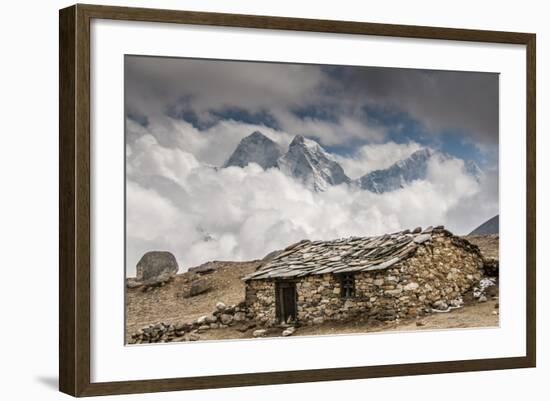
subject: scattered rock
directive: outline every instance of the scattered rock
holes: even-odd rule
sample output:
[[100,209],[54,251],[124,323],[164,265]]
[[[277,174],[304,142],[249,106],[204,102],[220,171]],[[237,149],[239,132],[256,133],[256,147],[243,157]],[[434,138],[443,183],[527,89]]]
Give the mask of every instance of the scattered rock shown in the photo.
[[287,328],[282,332],[282,336],[288,336],[292,335],[295,331],[296,330],[295,327],[291,326]]
[[487,297],[484,295],[480,295],[479,299],[478,297],[478,302],[483,303],[483,302],[487,302]]
[[188,337],[188,340],[191,341],[196,341],[200,340],[200,335],[197,333],[190,333]]
[[191,286],[189,292],[189,297],[192,297],[206,292],[210,290],[211,289],[211,285],[204,279],[195,279],[191,284]]
[[208,274],[214,272],[217,268],[217,264],[214,262],[206,262],[196,267],[192,267],[187,270],[192,273],[203,274]]
[[324,318],[322,317],[316,317],[314,318],[313,319],[313,324],[322,324],[324,322]]
[[225,310],[226,308],[226,307],[225,303],[221,302],[217,302],[215,306],[216,310],[221,312]]
[[206,320],[207,323],[216,323],[218,319],[217,316],[212,314],[213,315],[207,315]]
[[137,280],[135,279],[137,278],[127,278],[126,280],[126,284],[127,288],[131,289],[141,287],[143,284],[144,283]]
[[463,306],[464,303],[462,298],[456,298],[458,299],[454,299],[450,301],[449,302],[449,307],[453,309],[459,308]]
[[448,304],[444,301],[443,300],[439,300],[435,302],[434,302],[432,306],[434,310],[441,311],[447,311],[449,308]]
[[267,333],[267,330],[265,329],[259,329],[254,331],[253,330],[252,336],[256,338],[261,337],[265,337]]
[[234,321],[238,322],[245,321],[246,319],[246,313],[244,312],[236,312],[233,317]]
[[416,326],[418,327],[425,326],[425,322],[421,321],[422,320],[417,320],[416,322]]
[[226,315],[225,313],[220,316],[220,320],[222,324],[227,325],[231,324],[233,321],[233,315],[227,314]]
[[236,329],[240,332],[245,332],[252,329],[256,327],[256,323],[252,322],[248,322],[243,324],[239,327]]

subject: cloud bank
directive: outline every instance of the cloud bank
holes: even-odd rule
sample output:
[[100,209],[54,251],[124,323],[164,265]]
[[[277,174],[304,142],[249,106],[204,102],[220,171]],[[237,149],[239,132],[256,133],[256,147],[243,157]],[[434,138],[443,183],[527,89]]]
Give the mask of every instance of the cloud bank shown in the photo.
[[[355,189],[344,184],[316,194],[276,169],[263,170],[255,163],[243,168],[233,167],[219,170],[206,162],[219,162],[227,158],[218,153],[219,143],[238,142],[240,132],[249,133],[261,127],[224,122],[222,127],[213,127],[206,132],[200,132],[187,124],[166,117],[164,121],[151,124],[147,129],[129,120],[127,124],[128,137],[127,154],[127,276],[134,276],[136,263],[145,252],[155,249],[168,250],[174,253],[182,270],[212,260],[247,260],[260,258],[271,251],[303,239],[331,239],[354,235],[374,235],[411,227],[443,224],[456,233],[463,234],[498,212],[498,202],[494,195],[495,172],[488,172],[479,183],[465,172],[463,160],[455,158],[440,160],[434,157],[430,162],[427,179],[390,193],[376,194]],[[354,157],[338,156],[344,167],[353,166],[356,171],[387,167],[392,159],[397,160],[417,149],[420,145],[413,143],[401,144],[391,143],[362,147]],[[283,145],[291,135],[281,132],[271,134]],[[157,138],[160,127],[171,127],[161,135],[167,142],[164,146]],[[222,130],[228,135],[220,135],[217,130]]]

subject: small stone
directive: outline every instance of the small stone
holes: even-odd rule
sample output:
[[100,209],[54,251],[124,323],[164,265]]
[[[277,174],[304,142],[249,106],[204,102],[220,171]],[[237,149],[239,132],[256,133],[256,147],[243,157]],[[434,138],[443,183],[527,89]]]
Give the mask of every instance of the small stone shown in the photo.
[[246,314],[243,312],[236,312],[233,317],[234,321],[238,322],[246,320]]
[[480,295],[480,298],[479,296],[478,302],[482,303],[487,301],[487,297],[484,295]]
[[265,329],[260,329],[253,331],[252,335],[256,338],[261,337],[265,337],[267,330]]
[[221,312],[225,310],[226,309],[226,305],[222,302],[217,302],[215,306],[216,310]]
[[412,291],[416,290],[419,286],[419,284],[415,282],[411,282],[404,286],[404,290],[407,291]]
[[200,317],[199,317],[196,322],[198,325],[202,325],[206,323],[208,318],[209,317],[205,315]]
[[492,311],[492,314],[495,315],[499,315],[499,312],[497,311]]
[[282,336],[288,336],[292,335],[295,331],[295,327],[291,326],[290,326],[282,332]]
[[134,278],[128,278],[126,281],[126,285],[129,289],[141,287],[143,284],[143,283],[138,281]]
[[222,314],[220,317],[220,322],[225,325],[228,325],[232,323],[234,318],[233,317],[232,315],[226,314]]
[[398,288],[398,289],[391,290],[387,290],[384,292],[386,295],[393,296],[399,296],[402,292],[403,291],[402,288]]
[[375,279],[373,282],[374,285],[377,286],[382,286],[384,283],[384,279]]
[[216,323],[218,318],[216,317],[218,316],[212,315],[208,315],[206,319],[206,323]]
[[448,309],[448,305],[445,301],[441,300],[439,300],[433,303],[433,308],[437,310],[444,311]]
[[200,335],[196,333],[190,333],[188,337],[189,341],[198,341],[200,339]]
[[210,329],[210,326],[206,324],[205,325],[201,325],[198,329],[200,331],[204,331]]
[[324,322],[324,318],[322,317],[315,317],[313,320],[313,324],[322,324]]
[[211,289],[211,285],[204,279],[197,279],[192,282],[190,287],[188,296],[191,297],[204,293],[210,290]]
[[425,326],[425,322],[421,321],[422,320],[417,320],[416,322],[416,326],[418,327]]

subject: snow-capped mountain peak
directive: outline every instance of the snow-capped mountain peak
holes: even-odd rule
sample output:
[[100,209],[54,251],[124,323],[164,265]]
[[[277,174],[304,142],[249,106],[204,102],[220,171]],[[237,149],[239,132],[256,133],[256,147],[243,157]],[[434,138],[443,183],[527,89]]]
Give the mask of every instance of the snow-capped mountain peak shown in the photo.
[[432,149],[424,148],[414,152],[408,157],[397,162],[385,169],[372,171],[368,173],[356,180],[356,184],[362,189],[377,193],[381,193],[396,190],[414,181],[426,178],[427,172],[428,162],[433,153]]
[[[423,148],[414,152],[408,157],[397,162],[385,169],[371,171],[353,182],[362,189],[377,193],[382,193],[396,190],[402,188],[416,180],[423,180],[427,178],[428,167],[429,161],[436,156],[441,161],[449,160],[453,156],[428,148]],[[482,172],[474,161],[470,160],[464,163],[464,168],[466,173],[478,181],[481,179]]]
[[297,179],[303,183],[308,187],[316,191],[323,191],[332,185],[337,185],[350,182],[342,167],[335,161],[333,157],[320,146],[317,142],[297,134],[289,146],[288,152],[279,159],[278,165],[282,172]]
[[229,158],[224,165],[224,167],[236,166],[239,167],[245,167],[250,163],[255,163],[259,165],[264,169],[275,167],[277,167],[277,162],[282,153],[280,147],[273,141],[259,131],[256,131],[241,140],[238,146]]
[[[278,168],[282,173],[295,179],[314,191],[325,191],[331,186],[338,185],[344,183],[353,185],[361,189],[377,193],[389,192],[402,188],[418,180],[423,180],[427,178],[429,161],[435,158],[442,161],[453,159],[451,155],[429,148],[423,148],[416,151],[406,158],[398,161],[387,168],[372,171],[353,181],[346,174],[341,166],[330,153],[325,150],[320,144],[313,140],[300,135],[295,136],[289,146],[287,152],[283,154],[280,146],[257,130],[247,137],[243,138],[223,167],[233,166],[244,167],[253,162],[265,169],[272,168]],[[464,171],[479,182],[483,173],[474,161],[470,160],[464,162]]]

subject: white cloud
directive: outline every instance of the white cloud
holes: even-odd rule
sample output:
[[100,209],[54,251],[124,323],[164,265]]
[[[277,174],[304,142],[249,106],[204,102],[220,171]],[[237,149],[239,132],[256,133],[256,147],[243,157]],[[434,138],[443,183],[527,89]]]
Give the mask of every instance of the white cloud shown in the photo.
[[398,144],[394,142],[388,142],[384,143],[364,145],[357,150],[353,155],[347,156],[334,156],[342,166],[349,177],[355,179],[371,171],[379,169],[384,169],[390,166],[396,162],[409,156],[415,151],[421,148],[419,144],[412,142],[402,144]]
[[[329,188],[326,192],[314,193],[275,169],[265,171],[253,164],[243,169],[235,167],[217,170],[201,165],[190,152],[164,147],[148,134],[128,144],[132,154],[127,159],[129,175],[127,186],[127,275],[134,275],[136,263],[145,251],[158,249],[174,252],[182,270],[210,260],[248,260],[262,257],[269,252],[305,238],[314,239],[331,239],[353,235],[373,235],[411,227],[444,224],[456,233],[463,234],[498,212],[498,200],[494,198],[490,185],[493,181],[479,183],[466,175],[462,161],[456,159],[432,160],[428,170],[428,180],[416,182],[406,188],[389,193],[379,194],[356,190],[346,185]],[[392,148],[399,154],[411,150],[394,145],[377,148],[389,153]],[[370,156],[370,160],[379,160],[374,156],[367,149],[365,154]],[[213,237],[212,241],[204,241],[205,233]],[[494,176],[489,175],[483,179],[494,180]],[[207,144],[217,143],[209,138]]]
[[[286,148],[294,136],[284,131],[276,131],[271,128],[260,125],[248,124],[231,120],[223,120],[208,129],[202,130],[197,129],[185,121],[164,116],[151,118],[146,128],[128,118],[126,122],[127,142],[131,146],[127,148],[127,152],[134,152],[134,147],[159,145],[165,149],[173,149],[180,155],[166,156],[161,157],[172,157],[178,159],[182,157],[181,152],[192,154],[200,163],[221,166],[227,160],[242,138],[258,130],[279,144],[282,148]],[[151,156],[138,156],[140,157],[151,158]],[[143,137],[148,138],[143,141]]]

